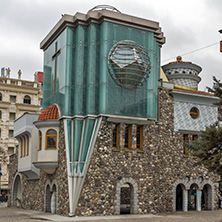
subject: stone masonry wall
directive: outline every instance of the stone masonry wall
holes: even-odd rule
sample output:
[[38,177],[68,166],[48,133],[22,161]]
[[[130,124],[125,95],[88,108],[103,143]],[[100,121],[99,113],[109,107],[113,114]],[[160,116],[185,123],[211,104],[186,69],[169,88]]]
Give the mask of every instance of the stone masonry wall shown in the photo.
[[9,171],[9,182],[8,199],[8,207],[12,206],[11,205],[12,197],[12,189],[14,178],[17,172],[18,166],[18,150],[16,150],[15,154],[11,155],[9,158],[9,169],[8,167]]
[[[98,135],[85,181],[77,208],[76,215],[111,215],[115,214],[115,206],[119,200],[116,199],[117,183],[123,178],[131,178],[138,184],[138,202],[137,211],[139,214],[163,212],[173,211],[173,184],[178,180],[187,176],[191,179],[196,179],[201,176],[204,179],[209,179],[214,182],[219,178],[209,173],[202,167],[193,167],[194,159],[183,155],[183,135],[173,131],[174,127],[174,106],[173,99],[170,95],[168,89],[159,88],[159,110],[159,122],[150,121],[150,125],[143,126],[143,132],[142,151],[137,151],[135,143],[135,134],[136,124],[131,126],[132,135],[131,142],[131,149],[129,150],[124,148],[124,136],[119,137],[119,150],[112,147],[112,124],[104,118],[100,129]],[[124,124],[121,123],[119,133],[121,135],[124,131]]]

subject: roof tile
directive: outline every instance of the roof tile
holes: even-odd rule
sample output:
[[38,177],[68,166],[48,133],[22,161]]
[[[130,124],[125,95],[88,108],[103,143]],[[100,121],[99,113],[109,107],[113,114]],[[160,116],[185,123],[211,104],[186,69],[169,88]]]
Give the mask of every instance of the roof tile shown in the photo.
[[59,116],[59,112],[57,106],[54,104],[50,106],[45,108],[41,113],[38,118],[38,121],[53,120],[58,120]]

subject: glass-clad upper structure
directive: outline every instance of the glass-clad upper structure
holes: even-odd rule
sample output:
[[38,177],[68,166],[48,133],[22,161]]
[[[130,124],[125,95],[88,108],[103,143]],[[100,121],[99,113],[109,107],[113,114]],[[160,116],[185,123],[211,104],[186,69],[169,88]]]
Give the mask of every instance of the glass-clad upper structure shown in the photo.
[[113,11],[103,9],[99,11],[90,11],[86,14],[76,13],[75,16],[68,15],[64,15],[61,19],[41,43],[41,47],[44,51],[44,75],[43,98],[43,108],[55,103],[60,106],[61,116],[72,116],[79,115],[83,116],[91,114],[96,115],[102,114],[149,118],[157,119],[157,97],[158,83],[160,68],[160,47],[166,41],[157,22],[152,21],[139,18]]

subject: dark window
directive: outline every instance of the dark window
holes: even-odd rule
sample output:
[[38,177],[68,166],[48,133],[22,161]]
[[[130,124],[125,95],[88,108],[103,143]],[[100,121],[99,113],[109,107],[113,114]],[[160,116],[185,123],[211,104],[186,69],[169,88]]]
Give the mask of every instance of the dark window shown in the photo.
[[14,154],[14,147],[8,147],[8,153],[9,155]]
[[57,132],[54,130],[51,129],[47,131],[46,134],[46,149],[56,149],[57,139]]
[[31,104],[31,100],[30,96],[26,95],[24,98],[24,99],[23,103],[26,104]]
[[113,147],[118,148],[118,124],[114,123],[112,124],[113,130]]
[[192,140],[195,141],[198,139],[198,135],[192,135]]
[[16,117],[15,113],[10,113],[9,116],[10,121],[11,120],[15,120],[15,115]]
[[42,133],[39,129],[39,149],[37,150],[42,150]]
[[125,148],[131,149],[130,148],[130,125],[126,125],[125,130]]
[[188,155],[187,147],[188,139],[188,134],[184,134],[183,136],[184,146],[184,155]]
[[0,93],[0,101],[2,101],[2,93]]
[[10,96],[10,102],[15,103],[16,103],[16,96]]
[[9,130],[9,137],[13,137],[13,130]]
[[142,126],[137,126],[136,139],[136,143],[137,149],[142,149]]

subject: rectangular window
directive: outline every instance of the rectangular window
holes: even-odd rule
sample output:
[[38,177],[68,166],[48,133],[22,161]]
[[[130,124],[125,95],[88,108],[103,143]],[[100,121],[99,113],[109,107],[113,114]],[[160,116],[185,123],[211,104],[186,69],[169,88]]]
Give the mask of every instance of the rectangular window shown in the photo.
[[125,148],[131,149],[130,148],[130,125],[126,125],[125,130]]
[[137,149],[142,149],[142,126],[137,126],[136,137],[136,145]]
[[113,147],[118,148],[118,124],[114,123],[112,124],[113,132]]
[[24,151],[23,156],[27,155],[26,154],[26,138],[24,138],[24,142],[23,153]]
[[27,136],[27,157],[29,154],[29,136]]
[[21,139],[20,150],[20,158],[22,158],[23,150],[23,139]]
[[8,153],[9,155],[14,154],[14,147],[8,147]]
[[15,113],[10,113],[9,116],[10,121],[11,120],[15,120],[15,115],[16,117]]
[[41,150],[42,148],[42,134],[40,130],[39,133],[39,149],[37,150]]
[[57,149],[57,132],[55,130],[51,129],[47,131],[46,134],[46,149]]
[[192,140],[195,141],[198,139],[198,135],[192,135]]
[[9,137],[13,137],[13,130],[9,130]]
[[16,103],[16,96],[10,96],[10,102],[15,103]]
[[183,136],[184,146],[184,155],[188,155],[187,149],[187,145],[186,145],[188,142],[188,134],[184,134]]

